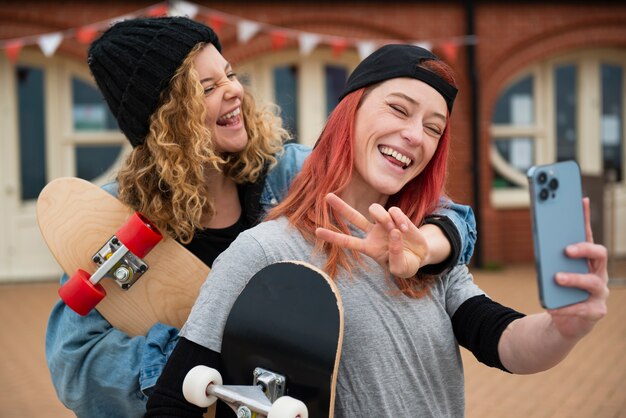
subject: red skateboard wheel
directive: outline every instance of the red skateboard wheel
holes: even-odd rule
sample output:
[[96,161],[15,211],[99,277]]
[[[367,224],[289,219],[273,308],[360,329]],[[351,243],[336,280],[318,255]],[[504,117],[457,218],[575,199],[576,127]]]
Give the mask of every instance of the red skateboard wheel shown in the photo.
[[87,315],[107,294],[103,286],[99,284],[94,284],[89,281],[90,275],[85,271],[80,269],[59,289],[58,293],[62,300],[75,312],[83,316]]
[[156,226],[141,214],[136,211],[116,233],[117,238],[137,257],[142,258],[146,256],[158,242],[162,239],[162,235]]

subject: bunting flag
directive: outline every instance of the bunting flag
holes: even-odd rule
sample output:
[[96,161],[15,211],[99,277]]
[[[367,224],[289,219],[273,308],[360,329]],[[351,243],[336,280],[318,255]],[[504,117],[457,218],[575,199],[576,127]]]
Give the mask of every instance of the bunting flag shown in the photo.
[[373,42],[370,41],[366,42],[361,42],[357,44],[357,49],[359,54],[360,60],[364,59],[377,49],[377,45]]
[[451,64],[456,64],[458,56],[458,46],[455,42],[451,41],[446,41],[441,44],[441,49],[444,60]]
[[114,18],[110,21],[108,26],[111,26],[117,23],[128,19],[131,19],[135,16],[131,15],[124,15],[122,16],[121,16]]
[[18,39],[16,40],[12,40],[8,42],[5,46],[5,53],[7,57],[11,63],[15,64],[24,45],[23,41]]
[[[199,6],[195,5],[195,4],[184,1],[180,1],[175,3],[170,9],[169,15],[174,16],[185,16],[194,19],[197,15],[199,11]],[[164,12],[167,13],[167,11]]]
[[342,54],[346,48],[347,48],[348,44],[347,40],[345,39],[336,38],[331,41],[330,44],[332,51],[332,53],[333,57],[337,58],[342,55]]
[[321,37],[318,35],[310,33],[301,33],[298,38],[299,49],[301,54],[305,56],[309,55],[316,47],[320,43]]
[[163,4],[159,4],[149,8],[148,9],[145,14],[146,16],[151,17],[158,17],[167,15],[169,10],[167,3]]
[[80,43],[85,44],[90,44],[94,40],[98,33],[98,28],[94,26],[87,26],[79,28],[76,32],[76,38]]
[[221,34],[223,27],[225,23],[225,19],[220,16],[215,14],[212,14],[207,17],[206,22],[208,25],[210,27],[215,31],[218,36],[218,38]]
[[414,43],[414,45],[425,49],[431,51],[432,51],[432,43],[423,41],[421,42]]
[[241,43],[246,43],[256,35],[260,31],[261,25],[257,22],[246,20],[242,20],[237,24],[238,34],[238,41]]
[[391,43],[411,43],[430,50],[437,49],[445,60],[452,64],[456,63],[460,45],[475,44],[478,39],[474,36],[451,37],[437,40],[359,39],[321,34],[300,31],[259,22],[232,15],[183,0],[172,0],[161,2],[129,14],[63,31],[12,39],[0,40],[0,47],[11,62],[16,63],[22,48],[29,45],[38,45],[45,57],[53,56],[65,38],[72,38],[83,44],[91,44],[101,31],[122,20],[143,16],[184,16],[204,22],[214,29],[219,36],[226,25],[233,26],[236,30],[238,43],[250,43],[257,34],[264,34],[270,38],[272,48],[276,51],[286,47],[290,39],[296,40],[301,56],[310,55],[319,45],[330,46],[333,57],[339,57],[349,48],[355,49],[362,60],[380,46]]
[[285,33],[283,32],[277,31],[270,34],[272,47],[273,49],[278,50],[284,48],[287,42],[287,37]]
[[62,33],[58,32],[41,36],[38,40],[38,44],[40,48],[46,57],[50,57],[54,54],[61,43],[63,39]]

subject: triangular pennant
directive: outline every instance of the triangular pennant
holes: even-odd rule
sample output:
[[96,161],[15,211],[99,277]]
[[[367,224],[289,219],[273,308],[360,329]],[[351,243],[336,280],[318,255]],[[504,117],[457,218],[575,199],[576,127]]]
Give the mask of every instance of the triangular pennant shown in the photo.
[[76,32],[76,39],[81,43],[86,44],[90,44],[94,40],[97,35],[98,31],[96,27],[92,26],[84,26],[86,27],[79,28]]
[[344,39],[336,39],[330,42],[330,44],[332,49],[332,53],[333,57],[337,58],[341,56],[341,55],[347,47],[348,45],[347,41]]
[[275,31],[270,34],[272,47],[274,50],[278,50],[283,48],[284,47],[285,47],[287,41],[287,37],[285,33],[279,31]]
[[151,17],[157,17],[164,16],[168,14],[169,8],[167,4],[159,4],[159,5],[152,7],[146,11],[146,16]]
[[126,15],[116,17],[110,20],[109,23],[112,26],[117,23],[134,18],[135,18],[135,16],[130,14],[126,14]]
[[245,43],[249,41],[253,36],[257,34],[261,27],[259,23],[251,21],[245,20],[241,20],[243,21],[238,22],[237,26],[238,32],[238,41],[241,43]]
[[310,54],[320,42],[321,38],[319,35],[308,33],[301,33],[298,37],[299,46],[301,54],[306,56]]
[[452,64],[456,63],[458,55],[458,47],[455,43],[451,42],[444,42],[441,46],[443,54],[448,62]]
[[63,39],[63,35],[59,32],[55,33],[43,35],[38,38],[38,44],[40,48],[46,57],[51,57],[56,51]]
[[14,64],[16,63],[19,55],[25,43],[20,39],[16,40],[8,41],[5,46],[5,53],[10,62]]
[[422,41],[414,43],[414,45],[425,49],[431,51],[432,51],[432,43],[427,41]]
[[170,9],[169,14],[171,16],[185,16],[191,18],[189,19],[194,19],[198,13],[199,7],[195,4],[184,1],[176,1]]
[[207,16],[206,22],[216,33],[219,37],[221,34],[221,32],[225,23],[225,19],[220,16],[214,14]]
[[363,42],[358,42],[357,45],[357,49],[361,60],[365,59],[368,56],[376,49],[376,43],[371,41],[367,41]]

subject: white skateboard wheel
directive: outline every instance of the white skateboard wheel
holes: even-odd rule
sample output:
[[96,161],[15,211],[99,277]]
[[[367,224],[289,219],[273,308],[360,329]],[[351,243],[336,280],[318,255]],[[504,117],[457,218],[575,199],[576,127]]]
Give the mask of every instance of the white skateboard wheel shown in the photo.
[[215,369],[205,366],[198,365],[191,369],[186,375],[183,384],[183,395],[187,401],[197,406],[205,408],[210,406],[217,401],[217,396],[208,395],[207,390],[208,386],[213,384],[222,385],[223,381],[220,373]]
[[268,414],[267,418],[308,418],[308,410],[305,404],[298,400],[288,396],[282,396],[273,403]]

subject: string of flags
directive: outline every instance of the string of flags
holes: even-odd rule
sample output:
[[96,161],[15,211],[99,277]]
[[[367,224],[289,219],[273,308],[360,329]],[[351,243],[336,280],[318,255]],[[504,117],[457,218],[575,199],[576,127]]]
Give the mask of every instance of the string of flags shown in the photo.
[[412,43],[428,49],[439,48],[445,59],[452,63],[456,61],[459,47],[463,45],[474,44],[478,41],[475,36],[463,36],[434,40],[360,39],[301,31],[272,25],[240,17],[185,1],[165,1],[137,11],[133,13],[57,32],[0,40],[0,47],[10,62],[16,63],[23,48],[27,46],[38,45],[43,54],[47,57],[53,56],[64,39],[74,39],[82,44],[88,45],[97,37],[99,33],[118,21],[136,17],[185,16],[205,23],[214,29],[219,36],[226,25],[232,25],[236,27],[238,43],[248,43],[258,34],[269,34],[272,49],[279,50],[285,47],[289,40],[295,39],[301,55],[307,56],[320,45],[330,46],[334,56],[338,58],[347,48],[355,48],[362,60],[380,46],[390,43]]

